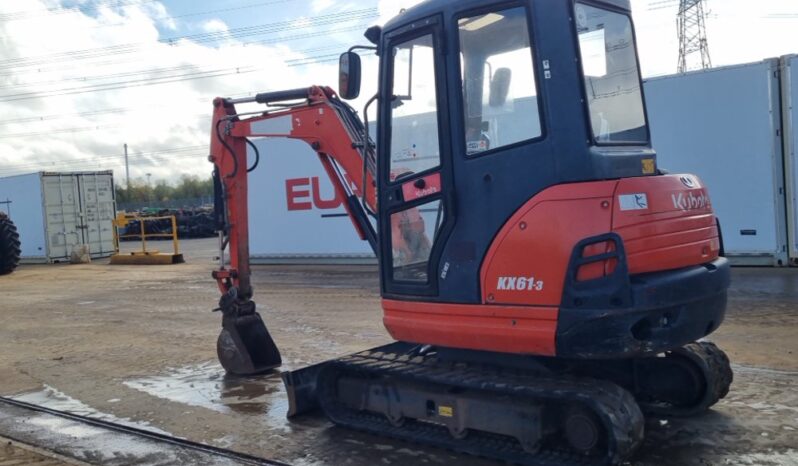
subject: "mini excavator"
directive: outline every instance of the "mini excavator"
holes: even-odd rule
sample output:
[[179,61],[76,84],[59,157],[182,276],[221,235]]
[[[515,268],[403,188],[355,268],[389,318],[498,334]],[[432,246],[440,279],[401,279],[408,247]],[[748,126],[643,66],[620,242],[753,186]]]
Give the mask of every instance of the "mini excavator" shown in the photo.
[[[215,98],[211,141],[221,265],[213,273],[221,292],[222,331],[217,342],[218,357],[226,371],[244,376],[280,367],[281,356],[253,302],[248,242],[248,175],[260,158],[251,138],[287,137],[304,141],[316,152],[361,239],[368,241],[378,258],[384,323],[395,343],[282,374],[289,398],[289,418],[319,407],[336,425],[518,464],[615,464],[629,457],[644,440],[644,415],[689,416],[704,412],[727,394],[733,376],[727,356],[705,338],[723,322],[730,279],[730,264],[723,256],[722,236],[705,186],[697,176],[660,171],[651,144],[629,0],[427,0],[365,34],[371,45],[354,47],[341,56],[338,93],[322,86],[258,94],[248,99]],[[379,56],[379,90],[365,107],[365,124],[346,101],[359,97],[362,69],[359,50]],[[372,128],[367,121],[369,106],[376,104],[378,118]],[[257,111],[238,112],[241,104],[261,104]]]

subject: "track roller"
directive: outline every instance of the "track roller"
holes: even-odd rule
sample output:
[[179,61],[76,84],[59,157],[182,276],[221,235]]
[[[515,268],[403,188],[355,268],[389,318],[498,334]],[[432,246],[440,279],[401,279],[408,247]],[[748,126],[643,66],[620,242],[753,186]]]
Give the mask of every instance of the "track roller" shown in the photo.
[[574,406],[566,414],[563,424],[563,429],[566,439],[573,450],[587,456],[594,456],[601,451],[603,442],[606,438],[606,434],[603,426],[600,420],[594,414],[582,407],[578,406]]

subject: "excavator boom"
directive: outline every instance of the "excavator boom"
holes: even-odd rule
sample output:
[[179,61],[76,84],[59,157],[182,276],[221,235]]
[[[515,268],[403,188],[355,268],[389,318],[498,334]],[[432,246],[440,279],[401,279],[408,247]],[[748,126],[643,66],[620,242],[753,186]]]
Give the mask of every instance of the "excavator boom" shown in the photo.
[[[350,107],[339,99],[331,88],[314,86],[307,88],[259,94],[253,98],[235,99],[218,98],[214,100],[210,161],[215,164],[214,177],[217,229],[220,236],[220,264],[213,274],[223,295],[218,309],[223,313],[223,330],[217,345],[220,361],[229,373],[250,374],[272,369],[282,364],[279,352],[255,308],[250,275],[248,217],[248,173],[257,167],[260,157],[258,149],[249,138],[285,137],[304,141],[316,152],[338,195],[345,200],[345,208],[359,237],[368,241],[377,252],[377,237],[368,215],[376,211],[375,161],[374,146],[366,134],[365,126]],[[235,105],[256,103],[270,105],[269,110],[255,113],[238,113]],[[248,148],[252,149],[256,161],[249,166]],[[225,259],[225,252],[230,249],[229,267]]]

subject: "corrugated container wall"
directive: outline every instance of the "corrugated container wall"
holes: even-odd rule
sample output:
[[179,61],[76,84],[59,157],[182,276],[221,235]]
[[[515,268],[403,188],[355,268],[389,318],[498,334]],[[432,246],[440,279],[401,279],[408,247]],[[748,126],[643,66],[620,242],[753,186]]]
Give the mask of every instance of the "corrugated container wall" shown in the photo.
[[22,259],[27,262],[59,262],[68,260],[74,248],[80,245],[88,245],[92,258],[108,257],[114,253],[113,230],[112,223],[116,210],[113,175],[110,171],[96,172],[60,173],[45,172],[4,178],[0,178],[0,209],[6,211],[18,227],[22,244]]
[[786,214],[782,149],[779,59],[771,59],[761,62],[646,80],[645,88],[653,145],[657,152],[659,166],[674,173],[685,172],[698,175],[708,186],[715,210],[721,224],[725,249],[734,263],[744,265],[788,265]]
[[796,148],[798,148],[798,106],[796,100],[798,96],[798,55],[788,55],[781,58],[782,106],[783,138],[787,193],[787,212],[789,224],[789,250],[791,265],[798,265],[798,160],[796,160]]

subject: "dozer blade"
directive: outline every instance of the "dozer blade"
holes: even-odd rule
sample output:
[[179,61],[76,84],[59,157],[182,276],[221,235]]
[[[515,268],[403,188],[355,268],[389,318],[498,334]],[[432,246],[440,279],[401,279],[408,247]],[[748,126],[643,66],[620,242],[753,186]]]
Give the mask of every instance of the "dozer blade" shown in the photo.
[[217,353],[219,361],[227,372],[236,375],[253,375],[271,370],[282,365],[281,356],[260,315],[254,311],[245,315],[224,315],[222,329],[217,341]]
[[[329,360],[291,371],[284,371],[281,375],[288,396],[289,406],[287,417],[290,418],[314,411],[320,408],[317,393],[317,381],[320,372],[334,360]],[[374,348],[367,351],[379,353],[393,352],[408,353],[418,345],[399,342],[395,342]]]
[[316,384],[319,373],[327,362],[317,364],[292,371],[286,371],[281,374],[288,396],[289,406],[287,417],[290,418],[316,410],[319,406],[318,399],[316,393]]

